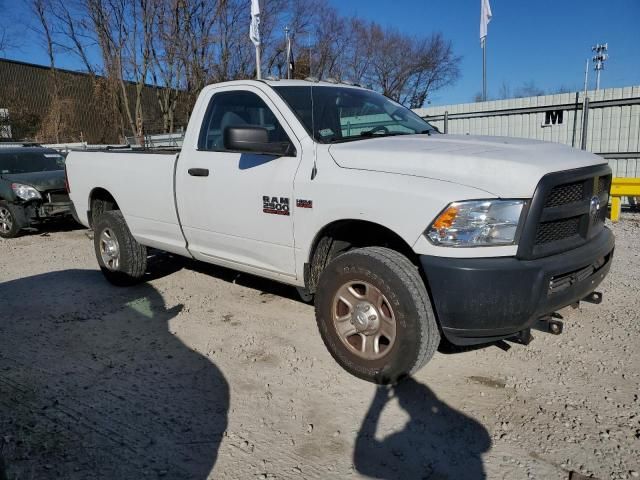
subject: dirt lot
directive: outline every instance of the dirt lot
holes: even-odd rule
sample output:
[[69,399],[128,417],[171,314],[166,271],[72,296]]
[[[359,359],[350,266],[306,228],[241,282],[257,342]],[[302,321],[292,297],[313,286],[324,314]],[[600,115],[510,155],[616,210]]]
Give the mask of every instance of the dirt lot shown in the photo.
[[565,333],[559,337],[538,333],[529,347],[516,345],[506,353],[495,346],[463,352],[440,354],[412,380],[395,389],[378,388],[345,374],[331,359],[316,330],[312,306],[299,302],[293,289],[230,271],[165,257],[156,258],[148,284],[123,290],[109,286],[97,270],[92,247],[84,229],[36,234],[0,243],[0,447],[9,479],[87,478],[264,479],[312,478],[455,479],[467,478],[552,479],[580,478],[575,472],[603,479],[640,477],[640,295],[640,216],[627,215],[614,229],[618,239],[613,271],[603,285],[604,304],[565,310]]

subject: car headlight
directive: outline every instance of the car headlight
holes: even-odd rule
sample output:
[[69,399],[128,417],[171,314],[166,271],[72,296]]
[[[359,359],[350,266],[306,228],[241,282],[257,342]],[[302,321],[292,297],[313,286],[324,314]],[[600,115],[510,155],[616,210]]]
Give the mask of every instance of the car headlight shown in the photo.
[[433,222],[425,233],[428,239],[436,245],[451,247],[465,247],[511,245],[515,243],[519,222],[526,200],[478,200],[451,203]]
[[27,201],[36,199],[40,199],[42,198],[39,192],[33,187],[28,185],[18,184],[13,183],[11,186],[13,191],[17,197],[23,200]]

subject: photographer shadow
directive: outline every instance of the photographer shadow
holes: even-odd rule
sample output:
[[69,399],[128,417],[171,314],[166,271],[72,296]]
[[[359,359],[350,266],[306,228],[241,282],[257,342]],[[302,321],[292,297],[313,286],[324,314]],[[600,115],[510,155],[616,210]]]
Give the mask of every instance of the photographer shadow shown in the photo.
[[[101,478],[110,479],[164,478],[205,480],[211,474],[226,427],[229,404],[229,386],[222,372],[207,358],[183,343],[171,330],[184,306],[167,306],[163,297],[150,283],[127,288],[116,288],[106,282],[100,272],[89,270],[66,270],[27,277],[0,283],[0,448],[8,478],[71,479]],[[0,465],[0,480],[4,476]]]
[[[354,464],[357,471],[372,478],[389,480],[432,479],[482,479],[486,478],[481,454],[489,451],[491,440],[486,428],[475,420],[448,406],[436,397],[431,389],[410,377],[394,387],[379,386],[357,436],[354,454]],[[403,429],[392,433],[380,440],[376,436],[383,411],[388,402],[396,397],[399,405],[410,417]]]

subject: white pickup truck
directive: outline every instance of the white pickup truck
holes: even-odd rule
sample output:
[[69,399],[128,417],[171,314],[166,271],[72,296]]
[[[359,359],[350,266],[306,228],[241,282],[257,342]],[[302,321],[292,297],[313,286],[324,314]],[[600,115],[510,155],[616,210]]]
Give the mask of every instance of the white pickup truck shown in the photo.
[[143,280],[147,262],[147,246],[290,284],[315,301],[317,323],[324,342],[336,361],[352,374],[377,383],[395,382],[417,370],[433,356],[443,336],[452,344],[469,345],[514,338],[526,344],[534,326],[557,334],[563,328],[556,310],[583,300],[598,304],[602,294],[594,291],[610,269],[615,238],[604,224],[612,172],[599,156],[555,144],[509,138],[443,135],[411,111],[377,93],[359,87],[324,82],[247,80],[210,85],[201,92],[192,114],[181,151],[129,151],[71,152],[66,163],[69,190],[80,222],[94,229],[96,258],[107,279],[118,285]]

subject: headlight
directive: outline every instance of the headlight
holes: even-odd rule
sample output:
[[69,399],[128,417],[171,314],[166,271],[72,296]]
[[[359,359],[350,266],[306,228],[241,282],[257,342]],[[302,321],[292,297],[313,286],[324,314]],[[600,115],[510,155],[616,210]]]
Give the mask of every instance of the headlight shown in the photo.
[[12,184],[11,187],[17,197],[23,200],[27,201],[35,199],[40,199],[42,198],[39,192],[33,187],[27,185],[19,184]]
[[426,235],[435,245],[451,247],[464,247],[487,246],[510,245],[515,243],[515,238],[525,200],[479,200],[479,201],[453,202],[438,216],[427,230]]

